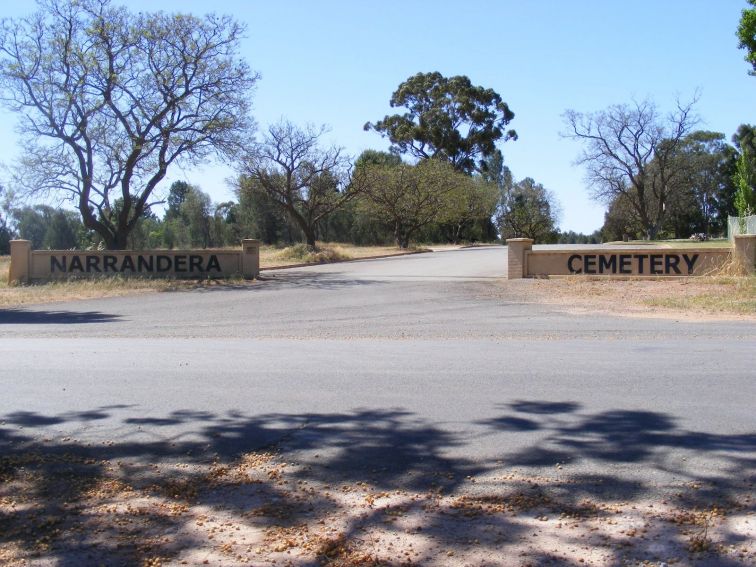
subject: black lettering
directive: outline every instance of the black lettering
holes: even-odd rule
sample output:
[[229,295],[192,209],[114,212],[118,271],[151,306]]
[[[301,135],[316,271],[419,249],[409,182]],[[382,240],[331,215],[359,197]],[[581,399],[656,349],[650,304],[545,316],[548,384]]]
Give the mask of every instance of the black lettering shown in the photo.
[[[141,273],[143,267],[146,272],[155,272],[155,256],[137,256],[137,267]],[[150,258],[148,263],[147,258]]]
[[584,255],[584,270],[586,274],[596,274],[596,255]]
[[107,272],[109,271],[118,272],[117,263],[117,256],[107,255],[103,259],[103,271]]
[[619,255],[619,270],[620,274],[632,274],[631,261],[632,255]]
[[100,256],[94,256],[88,255],[90,256],[86,256],[86,272],[88,273],[92,271],[100,272]]
[[174,268],[175,272],[182,273],[186,271],[187,256],[183,255],[178,255],[174,257],[174,263],[175,261]]
[[152,272],[154,271],[154,256],[147,257],[140,255],[137,259],[138,271],[141,272],[143,271]]
[[662,270],[663,255],[653,254],[650,257],[650,263],[649,261],[650,269],[650,273],[655,274],[659,274],[663,273]]
[[77,270],[83,273],[84,269],[80,256],[72,256],[69,265],[69,271]]
[[122,272],[126,271],[127,269],[132,272],[136,271],[133,259],[131,256],[124,256],[122,262],[120,270]]
[[580,255],[574,254],[569,257],[567,265],[568,265],[568,269],[571,274],[577,274],[582,273],[582,269],[578,268],[576,269],[573,264],[574,261],[580,259]]
[[607,256],[599,256],[599,273],[605,273],[611,267],[611,273],[615,274],[617,271],[617,258],[615,255]]
[[205,270],[203,270],[202,261],[202,257],[198,255],[189,255],[189,272],[197,271],[201,272]]
[[164,255],[157,255],[157,264],[156,271],[161,272],[166,272],[171,270],[172,266],[172,260],[170,256]]
[[690,258],[687,254],[683,254],[683,260],[686,262],[688,270],[688,275],[692,274],[694,266],[697,261],[699,257],[699,254],[695,254],[691,257]]
[[665,273],[670,275],[670,270],[673,270],[677,274],[681,274],[680,270],[679,270],[678,266],[680,259],[678,255],[666,255],[665,258]]
[[644,274],[644,259],[648,256],[646,255],[634,255],[633,257],[637,259],[638,261],[638,273],[640,274]]
[[66,264],[67,264],[67,260],[66,256],[62,256],[59,261],[55,256],[51,256],[51,272],[55,273],[56,269],[66,273],[67,269]]
[[208,272],[212,270],[215,270],[219,272],[221,271],[220,265],[218,259],[216,255],[211,255],[208,261],[207,267],[206,269]]

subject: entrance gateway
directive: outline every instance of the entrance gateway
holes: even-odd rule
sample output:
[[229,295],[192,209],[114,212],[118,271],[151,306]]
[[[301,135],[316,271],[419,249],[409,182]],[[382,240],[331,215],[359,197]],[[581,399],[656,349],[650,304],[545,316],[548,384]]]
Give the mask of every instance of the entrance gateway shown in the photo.
[[519,238],[507,240],[508,250],[508,278],[581,275],[588,276],[592,275],[614,277],[671,277],[702,276],[716,274],[734,261],[749,273],[753,273],[756,265],[756,235],[735,236],[734,247],[710,248],[650,248],[628,247],[584,249],[532,250],[533,239]]

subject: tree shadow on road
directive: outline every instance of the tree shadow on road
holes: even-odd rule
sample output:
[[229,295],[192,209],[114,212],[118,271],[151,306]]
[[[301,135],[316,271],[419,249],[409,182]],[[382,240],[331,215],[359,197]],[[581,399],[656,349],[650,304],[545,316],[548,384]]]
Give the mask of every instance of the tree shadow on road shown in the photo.
[[[218,413],[189,409],[162,415],[134,416],[138,408],[117,405],[59,414],[16,412],[0,417],[0,561],[46,559],[63,566],[89,564],[125,565],[170,560],[202,563],[205,557],[224,564],[252,564],[299,555],[310,564],[350,565],[362,557],[364,564],[437,563],[438,554],[452,549],[460,558],[482,553],[501,558],[522,544],[543,515],[591,521],[612,517],[612,506],[640,500],[651,487],[622,474],[622,466],[676,474],[684,480],[671,497],[678,506],[730,509],[744,506],[743,496],[752,489],[756,435],[726,436],[680,429],[671,417],[657,412],[622,411],[586,413],[577,402],[524,400],[501,406],[502,416],[480,422],[489,435],[543,435],[537,445],[487,461],[454,456],[470,440],[403,409],[360,409],[343,413],[270,414]],[[664,458],[670,448],[714,458],[720,463],[719,473],[699,474],[681,461]],[[400,562],[386,559],[387,542],[410,536],[435,543],[424,552],[404,547]],[[630,544],[624,539],[616,546],[605,546],[609,564],[645,556],[644,542]],[[600,472],[546,476],[542,469],[557,462],[578,465],[590,462],[611,465]],[[102,424],[119,436],[96,443],[76,439],[77,433]],[[700,560],[725,565],[730,560],[711,551]],[[524,557],[523,565],[546,553],[537,549]],[[733,544],[743,543],[735,532],[723,535]],[[679,534],[678,548],[688,540]]]
[[[743,486],[752,486],[756,479],[756,432],[741,434],[718,434],[684,429],[678,426],[674,418],[661,412],[630,410],[613,410],[594,413],[581,413],[581,404],[574,402],[553,403],[548,402],[516,401],[502,406],[503,415],[478,422],[498,432],[538,431],[541,435],[538,445],[507,455],[504,460],[512,466],[548,467],[594,463],[600,468],[627,469],[651,470],[674,476],[682,483],[696,484],[699,488],[688,495],[691,504],[725,500],[732,501]],[[613,487],[619,499],[628,493],[619,489],[618,472],[614,476],[595,483],[597,488]],[[641,483],[629,482],[625,486],[635,492],[641,489]]]
[[70,311],[35,310],[17,309],[0,309],[0,325],[7,324],[81,324],[115,322],[121,318],[117,315],[93,311],[80,312]]
[[298,289],[339,290],[347,288],[354,288],[381,285],[386,285],[391,282],[369,279],[350,277],[343,272],[330,272],[326,274],[311,272],[291,272],[283,270],[274,273],[270,272],[260,275],[258,288],[262,290],[274,288],[279,289]]

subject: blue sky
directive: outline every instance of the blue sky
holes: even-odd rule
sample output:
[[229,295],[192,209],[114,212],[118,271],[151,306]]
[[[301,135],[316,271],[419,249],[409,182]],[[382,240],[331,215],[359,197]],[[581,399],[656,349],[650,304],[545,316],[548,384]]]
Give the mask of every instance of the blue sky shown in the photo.
[[[687,101],[699,90],[701,99],[695,107],[703,128],[725,133],[728,139],[740,123],[756,123],[756,77],[748,76],[743,50],[738,50],[735,32],[745,0],[521,1],[329,1],[134,0],[121,2],[135,11],[182,11],[200,15],[210,11],[232,14],[249,27],[241,54],[262,77],[253,98],[254,116],[262,128],[284,116],[296,123],[326,124],[331,128],[323,141],[342,146],[353,156],[368,148],[386,149],[389,143],[374,132],[363,132],[363,124],[390,114],[389,98],[401,81],[418,72],[438,71],[445,75],[467,74],[474,84],[495,89],[516,113],[512,124],[520,139],[500,146],[515,178],[532,177],[556,194],[562,208],[561,229],[590,232],[602,226],[604,207],[590,200],[581,168],[572,164],[580,151],[578,143],[559,137],[565,127],[561,116],[565,110],[598,111],[614,104],[650,97],[662,109],[671,109],[677,97]],[[198,170],[173,171],[164,188],[177,178],[197,184],[217,201],[233,198],[227,182],[233,171],[210,163]],[[7,164],[15,156],[14,116],[3,109],[0,113],[0,159]],[[34,2],[2,3],[0,15],[13,18],[34,11]]]

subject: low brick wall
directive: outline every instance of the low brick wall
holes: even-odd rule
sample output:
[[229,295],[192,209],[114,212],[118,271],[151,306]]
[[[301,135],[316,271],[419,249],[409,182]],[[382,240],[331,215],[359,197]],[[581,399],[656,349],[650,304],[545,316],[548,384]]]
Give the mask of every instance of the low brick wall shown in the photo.
[[712,248],[636,248],[629,247],[551,250],[532,250],[533,241],[529,239],[508,239],[508,278],[580,275],[595,275],[613,277],[674,277],[711,275],[736,262],[748,272],[753,274],[756,263],[756,235],[736,236],[734,247]]
[[11,241],[11,261],[9,281],[24,283],[35,281],[47,281],[74,278],[88,278],[115,275],[167,278],[220,278],[238,276],[250,279],[259,276],[259,262],[260,244],[258,240],[244,239],[241,249],[191,250],[108,251],[65,251],[31,250],[31,242],[23,240]]

